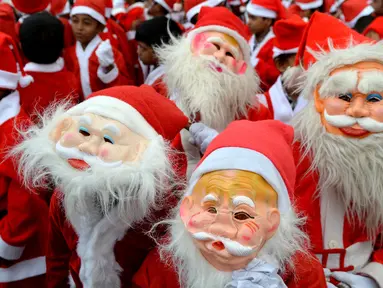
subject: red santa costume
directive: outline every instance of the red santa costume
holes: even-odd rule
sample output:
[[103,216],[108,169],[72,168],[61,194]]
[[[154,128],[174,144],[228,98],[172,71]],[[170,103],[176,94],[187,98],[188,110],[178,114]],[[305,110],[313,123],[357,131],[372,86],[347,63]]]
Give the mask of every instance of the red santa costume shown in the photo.
[[188,22],[184,24],[186,31],[187,32],[194,28],[194,24],[191,22],[193,18],[195,18],[199,13],[202,7],[206,6],[209,7],[215,7],[220,5],[220,4],[225,1],[219,0],[186,0],[183,5],[186,17]]
[[[314,257],[303,253],[304,234],[298,228],[299,221],[291,206],[288,193],[292,193],[295,181],[295,167],[292,148],[293,136],[293,129],[279,122],[270,120],[253,123],[249,121],[235,121],[225,130],[213,140],[191,177],[185,196],[190,196],[197,182],[204,174],[219,170],[236,170],[249,171],[262,176],[274,188],[278,195],[278,209],[281,214],[281,221],[276,233],[268,240],[256,256],[256,261],[263,260],[277,268],[278,272],[283,275],[283,279],[287,287],[327,287],[321,265]],[[189,229],[181,215],[182,203],[177,210],[175,216],[169,223],[169,239],[156,250],[151,252],[134,278],[134,287],[145,288],[156,288],[165,287],[170,288],[211,287],[221,288],[226,287],[286,287],[273,284],[266,285],[261,283],[262,275],[256,273],[250,262],[246,267],[232,271],[228,265],[225,272],[217,269],[205,258],[196,244]],[[230,232],[219,235],[234,241]],[[214,234],[219,232],[211,227],[211,229],[202,228],[202,231],[209,231]],[[240,271],[246,271],[246,275],[241,275]],[[258,135],[268,135],[260,139]],[[215,254],[213,247],[211,253]]]
[[[20,160],[23,164],[23,174],[28,185],[47,185],[41,177],[42,170],[54,180],[57,188],[52,198],[50,209],[47,257],[47,282],[49,287],[131,287],[131,279],[154,244],[152,240],[144,233],[151,229],[150,221],[160,220],[172,206],[173,197],[167,193],[173,175],[169,158],[168,142],[187,124],[187,119],[171,101],[159,95],[149,86],[125,86],[111,88],[94,93],[85,101],[67,110],[64,105],[53,113],[53,118],[44,118],[45,127],[31,127],[29,132],[35,131],[14,149],[20,153]],[[101,156],[101,151],[89,150],[83,160],[79,160],[80,146],[63,149],[65,140],[62,135],[69,131],[59,123],[66,123],[66,121],[77,121],[81,128],[76,128],[77,136],[84,137],[84,125],[93,136],[98,135],[95,129],[115,131],[121,136],[108,140],[119,147],[118,151],[128,152],[129,147],[118,139],[145,139],[130,157],[118,156],[125,160],[110,162]],[[71,159],[78,159],[76,163],[88,163],[86,170],[72,168],[77,167]],[[77,156],[64,156],[74,149],[78,149]],[[90,138],[82,139],[90,145],[96,143]],[[106,149],[103,139],[98,149]],[[96,124],[103,118],[109,124]],[[109,145],[110,154],[115,149],[114,145]],[[37,154],[37,150],[47,152]],[[63,131],[56,134],[57,129]]]
[[[272,85],[278,77],[279,73],[273,61],[273,48],[274,44],[273,40],[275,36],[271,26],[270,30],[262,40],[259,44],[253,34],[249,41],[251,52],[251,64],[256,70],[260,76],[261,80],[270,80],[265,84]],[[274,19],[276,20],[280,19],[284,19],[286,17],[286,13],[285,9],[280,1],[270,0],[251,0],[246,7],[247,13],[256,16]],[[259,64],[259,59],[264,61],[264,66],[267,66],[267,69],[261,68],[257,69],[257,65]],[[267,72],[269,76],[265,76],[260,73],[264,71]]]
[[323,5],[323,0],[296,0],[295,3],[301,10],[306,10],[317,9]]
[[371,31],[375,32],[380,38],[381,40],[383,37],[383,17],[379,16],[381,17],[378,17],[368,26],[366,28],[363,32],[363,35],[366,35]]
[[[80,42],[78,40],[75,45],[65,50],[64,57],[66,66],[69,70],[74,72],[76,76],[81,80],[82,96],[86,99],[92,92],[115,86],[131,84],[132,81],[129,77],[122,54],[117,49],[113,48],[108,40],[103,41],[98,34],[87,46],[84,51]],[[101,23],[106,26],[106,20],[104,16],[105,7],[102,0],[97,1],[83,0],[78,0],[71,11],[71,15],[82,14],[87,14]],[[114,60],[110,63],[103,64],[98,53],[111,55],[101,58],[109,58]],[[106,73],[103,68],[111,64],[114,65],[113,69]]]
[[69,47],[75,44],[75,39],[71,25],[69,21],[66,17],[68,17],[70,13],[70,4],[68,0],[52,0],[51,3],[50,9],[50,13],[55,16],[61,21],[64,26],[64,48]]
[[[274,26],[274,31],[275,35],[273,53],[273,59],[281,55],[293,55],[297,53],[298,49],[306,24],[299,16],[295,15],[290,18],[277,21]],[[288,123],[297,112],[304,108],[306,101],[303,97],[298,97],[295,107],[293,109],[289,99],[291,98],[286,92],[282,82],[283,75],[281,75],[270,89],[264,94],[259,96],[260,102],[267,106],[273,116],[273,119]]]
[[3,58],[0,65],[0,87],[3,93],[11,91],[8,95],[1,97],[0,106],[0,203],[0,287],[4,288],[11,287],[25,288],[30,287],[45,287],[45,251],[48,227],[48,199],[44,199],[42,195],[28,190],[22,185],[12,158],[6,155],[21,137],[16,130],[29,124],[28,118],[20,107],[20,97],[17,89],[21,75],[18,74],[15,54],[15,45],[10,37],[1,32],[0,37],[0,52]]
[[[317,100],[326,97],[333,99],[347,91],[353,91],[352,76],[324,90],[324,83],[334,69],[368,61],[382,63],[383,50],[380,44],[372,42],[367,38],[350,29],[333,17],[316,12],[310,20],[298,53],[299,59],[306,70],[303,90],[303,94],[309,101],[305,109],[294,119],[293,124],[296,131],[296,140],[297,182],[294,194],[297,209],[307,216],[306,230],[310,238],[313,251],[321,262],[332,282],[336,283],[335,279],[345,283],[352,287],[383,287],[383,254],[381,236],[383,201],[380,191],[383,184],[381,177],[382,165],[381,155],[382,139],[379,132],[362,139],[348,136],[331,134],[324,126],[322,118],[329,119],[328,113],[320,114],[316,108]],[[381,81],[372,77],[366,77],[365,83],[371,90],[382,91],[375,85]],[[329,271],[341,271],[333,274]],[[325,26],[332,28],[324,30]],[[373,284],[371,278],[376,280]]]
[[[249,46],[245,38],[246,32],[246,27],[239,18],[224,7],[202,7],[197,24],[186,36],[164,47],[158,53],[159,57],[163,62],[165,73],[164,81],[168,88],[170,97],[192,122],[201,122],[218,131],[222,131],[231,121],[238,119],[248,119],[254,121],[272,118],[267,108],[258,103],[256,95],[259,88],[259,79],[250,64],[250,57]],[[218,73],[207,67],[212,60],[191,52],[192,41],[197,35],[206,31],[212,31],[221,32],[231,36],[236,40],[243,55],[246,69],[243,74],[235,74],[222,65],[222,72]],[[181,171],[190,175],[200,158],[200,153],[197,147],[189,143],[190,133],[184,128],[173,142],[174,147],[186,154],[180,154],[180,162],[178,166]]]
[[344,20],[347,26],[351,27],[349,28],[354,28],[359,19],[365,16],[367,16],[373,13],[374,13],[374,8],[365,1],[346,0],[348,1],[343,1],[345,2],[340,5],[340,8],[344,17]]
[[0,3],[0,31],[11,36],[15,43],[17,43],[18,39],[16,35],[15,24],[16,20],[15,15],[13,9],[9,4],[5,3]]

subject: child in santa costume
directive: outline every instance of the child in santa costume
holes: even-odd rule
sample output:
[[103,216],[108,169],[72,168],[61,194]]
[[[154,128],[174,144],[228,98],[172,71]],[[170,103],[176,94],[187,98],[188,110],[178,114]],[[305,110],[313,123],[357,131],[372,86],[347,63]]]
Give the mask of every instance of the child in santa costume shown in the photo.
[[373,7],[368,4],[367,1],[351,0],[347,0],[340,5],[340,9],[344,17],[344,21],[346,25],[360,33],[362,33],[369,24],[374,20],[375,16],[373,15],[374,11]]
[[14,287],[18,288],[45,287],[45,250],[47,242],[48,220],[48,200],[40,193],[26,189],[21,183],[21,179],[17,175],[17,164],[12,157],[8,157],[7,153],[16,144],[20,137],[17,130],[29,124],[27,116],[20,106],[20,97],[17,90],[20,83],[25,84],[26,79],[17,72],[20,58],[17,54],[17,49],[11,37],[0,32],[0,53],[2,57],[0,64],[0,200],[0,288]]
[[[222,7],[202,7],[197,24],[186,36],[174,40],[168,45],[162,46],[157,52],[165,70],[164,81],[168,89],[170,97],[192,122],[201,122],[218,131],[222,131],[231,122],[237,119],[248,119],[254,121],[271,118],[267,108],[258,103],[256,95],[259,88],[259,80],[250,63],[250,48],[245,37],[246,33],[246,27],[241,20],[226,8]],[[190,134],[185,128],[172,144],[181,152],[186,151],[181,156],[179,166],[182,174],[189,175],[201,157],[198,148],[189,142]]]
[[121,53],[112,47],[110,40],[102,41],[100,34],[104,29],[106,24],[104,0],[77,0],[71,11],[71,17],[72,27],[77,41],[75,45],[65,50],[65,63],[68,69],[74,72],[76,76],[81,80],[82,96],[86,99],[92,92],[119,85],[127,85],[132,82],[127,71],[123,57]]
[[63,57],[61,57],[64,46],[64,28],[60,20],[46,12],[42,12],[30,16],[24,20],[20,28],[20,40],[22,51],[28,62],[23,68],[33,79],[33,83],[24,88],[19,89],[21,100],[21,104],[25,112],[30,116],[37,113],[41,113],[53,102],[60,101],[69,97],[77,104],[79,101],[79,96],[80,84],[74,73],[65,69]]
[[[297,55],[305,69],[302,95],[308,99],[308,104],[293,120],[297,140],[296,147],[297,179],[294,193],[297,210],[307,216],[306,230],[310,238],[312,250],[321,262],[327,275],[330,287],[352,287],[367,287],[372,288],[383,287],[383,253],[381,236],[383,220],[383,180],[381,176],[383,172],[383,137],[383,116],[381,108],[383,96],[383,88],[381,80],[383,75],[383,47],[381,43],[374,42],[352,30],[333,17],[325,14],[315,13],[310,20]],[[332,28],[324,30],[324,26]]]
[[[251,0],[246,7],[248,18],[247,24],[252,34],[249,43],[251,50],[251,64],[260,76],[260,78],[268,81],[267,86],[269,87],[274,84],[279,74],[279,72],[275,66],[273,60],[273,40],[275,36],[273,30],[274,22],[280,19],[284,19],[286,16],[286,12],[280,0]],[[263,61],[263,66],[267,66],[265,68],[259,67],[257,68],[259,60]],[[270,75],[262,75],[267,73]]]
[[151,7],[149,8],[148,13],[150,16],[155,17],[162,16],[166,16],[176,10],[178,10],[177,8],[178,2],[177,4],[177,0],[154,0]]
[[378,41],[382,39],[383,37],[383,17],[381,16],[379,17],[378,17],[363,31],[363,35],[373,40]]
[[18,41],[15,28],[16,20],[15,14],[13,9],[9,4],[5,3],[0,3],[0,32],[10,35],[16,44]]
[[169,158],[169,142],[189,121],[178,108],[169,100],[155,92],[150,86],[144,85],[140,87],[128,86],[111,88],[94,93],[83,102],[71,108],[64,104],[42,116],[44,125],[31,127],[26,133],[26,138],[13,152],[19,155],[26,186],[46,186],[48,178],[56,188],[50,205],[47,259],[47,279],[48,287],[72,287],[131,287],[131,280],[154,243],[145,233],[151,228],[151,221],[159,221],[173,206],[172,201],[174,197],[168,194],[174,176]]
[[259,96],[260,101],[268,107],[275,120],[279,120],[285,123],[288,123],[296,113],[300,111],[305,106],[306,101],[303,97],[299,97],[299,93],[295,93],[295,89],[288,89],[290,88],[285,86],[286,78],[290,76],[287,70],[294,65],[296,54],[305,28],[307,24],[297,15],[294,15],[287,19],[280,20],[276,22],[273,28],[275,35],[274,41],[273,56],[275,64],[281,74],[273,86],[264,94]]
[[156,17],[150,20],[145,21],[137,27],[135,39],[138,45],[138,56],[141,62],[145,65],[150,66],[150,72],[145,80],[144,84],[152,86],[157,92],[165,97],[168,97],[168,92],[165,83],[163,83],[164,69],[163,65],[160,64],[154,49],[159,47],[164,44],[169,44],[171,37],[178,37],[182,35],[182,31],[181,30],[176,22],[164,16]]
[[295,178],[295,167],[292,146],[294,135],[292,128],[278,121],[273,120],[254,122],[244,120],[234,122],[214,139],[192,175],[184,197],[175,211],[174,219],[160,223],[170,225],[168,238],[163,240],[158,249],[151,252],[134,278],[134,287],[147,288],[185,288],[198,287],[221,288],[227,287],[266,288],[272,287],[279,288],[291,287],[302,288],[326,287],[325,279],[322,267],[315,258],[304,251],[305,234],[298,228],[302,221],[294,213],[288,195],[293,193]]
[[295,3],[299,8],[300,9],[299,13],[302,18],[306,21],[308,21],[315,11],[322,11],[323,5],[324,4],[323,0],[296,0]]
[[187,31],[192,29],[196,23],[197,22],[199,13],[202,7],[212,7],[221,6],[224,1],[220,0],[185,0],[183,3],[183,7],[185,12],[185,16],[186,16],[188,22],[184,24],[184,26],[187,30]]

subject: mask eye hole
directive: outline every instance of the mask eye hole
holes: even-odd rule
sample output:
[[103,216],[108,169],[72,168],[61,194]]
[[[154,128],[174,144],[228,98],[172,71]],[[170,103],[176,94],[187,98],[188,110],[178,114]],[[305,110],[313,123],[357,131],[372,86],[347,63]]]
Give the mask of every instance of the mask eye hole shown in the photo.
[[212,214],[217,214],[217,209],[214,207],[210,207],[207,209],[207,213],[208,212]]
[[79,128],[79,133],[86,137],[89,136],[90,136],[90,134],[87,128],[86,128],[82,126]]
[[242,221],[250,219],[254,219],[255,218],[251,216],[247,213],[242,211],[240,212],[238,212],[234,213],[234,217],[237,221],[238,220]]
[[114,142],[112,138],[113,137],[111,137],[108,135],[104,135],[104,141],[107,143],[114,144]]
[[383,98],[380,94],[374,93],[373,94],[369,94],[367,97],[367,101],[370,102],[380,102]]
[[340,99],[347,102],[351,102],[352,96],[352,94],[351,93],[347,93],[345,94],[339,94],[338,97]]

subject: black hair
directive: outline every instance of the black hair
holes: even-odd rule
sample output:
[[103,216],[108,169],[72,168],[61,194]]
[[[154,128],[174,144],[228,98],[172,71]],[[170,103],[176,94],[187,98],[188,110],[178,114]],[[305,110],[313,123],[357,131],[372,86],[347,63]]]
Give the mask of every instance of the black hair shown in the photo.
[[19,33],[21,46],[23,53],[28,60],[40,64],[50,64],[55,62],[61,55],[64,45],[64,27],[60,20],[48,13],[46,11],[34,14],[26,18],[21,25]]

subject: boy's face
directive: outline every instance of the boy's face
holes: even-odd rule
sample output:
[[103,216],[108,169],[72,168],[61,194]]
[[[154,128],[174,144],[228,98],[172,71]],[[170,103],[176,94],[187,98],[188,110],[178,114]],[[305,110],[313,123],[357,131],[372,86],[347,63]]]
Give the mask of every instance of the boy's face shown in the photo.
[[157,3],[153,3],[151,7],[149,9],[148,14],[154,17],[166,16],[167,12],[166,11],[161,5]]
[[142,42],[138,41],[138,45],[137,52],[138,55],[140,60],[146,65],[156,65],[158,61],[156,56],[152,47]]
[[295,62],[296,54],[294,53],[290,54],[285,56],[287,57],[278,57],[274,59],[274,62],[277,69],[282,73],[286,71],[289,67],[293,67]]
[[272,24],[272,19],[261,17],[248,14],[248,22],[247,24],[251,32],[255,35],[262,34],[262,33],[270,28]]
[[97,35],[101,32],[103,31],[104,26],[100,23],[88,15],[84,14],[79,14],[71,16],[72,28],[73,32],[77,41],[79,41],[81,44],[86,45]]

